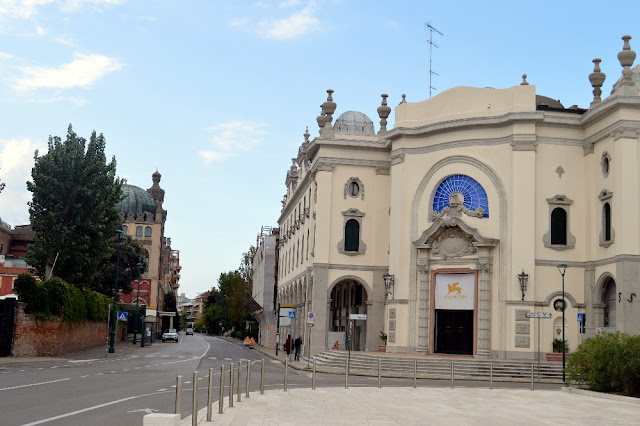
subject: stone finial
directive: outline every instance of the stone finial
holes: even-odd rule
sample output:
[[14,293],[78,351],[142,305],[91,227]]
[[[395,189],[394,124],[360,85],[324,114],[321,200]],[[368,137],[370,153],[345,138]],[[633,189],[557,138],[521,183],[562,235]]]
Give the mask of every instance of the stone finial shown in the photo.
[[390,115],[391,109],[387,104],[387,99],[388,95],[385,93],[381,94],[382,100],[381,105],[377,109],[378,114],[380,118],[380,122],[381,128],[380,126],[379,134],[387,131],[386,124],[387,126],[387,119]]
[[324,128],[327,122],[326,119],[324,104],[320,106],[322,107],[321,113],[317,118],[317,122],[320,129]]
[[592,62],[594,63],[594,68],[593,72],[589,76],[589,80],[593,88],[593,92],[594,98],[590,105],[593,106],[601,101],[601,96],[602,92],[601,88],[605,80],[606,76],[605,74],[601,72],[600,64],[601,60],[600,58],[594,58]]
[[331,89],[327,90],[328,95],[327,100],[322,104],[323,112],[326,116],[327,118],[325,122],[330,124],[332,121],[332,116],[336,109],[337,105],[334,101],[333,103],[332,93],[335,92]]
[[309,143],[309,139],[310,135],[309,133],[308,126],[306,126],[306,129],[304,134],[303,135],[305,139],[304,143]]
[[526,79],[527,78],[527,74],[522,74],[522,78],[523,80],[520,85],[529,85],[529,84]]
[[617,57],[620,63],[623,68],[622,72],[623,76],[622,79],[621,84],[630,86],[634,85],[631,68],[636,57],[636,51],[631,50],[629,41],[632,37],[628,35],[625,35],[621,37],[624,42],[623,46],[623,50],[618,53]]
[[401,104],[407,103],[406,98],[406,94],[402,94],[402,99],[400,103]]

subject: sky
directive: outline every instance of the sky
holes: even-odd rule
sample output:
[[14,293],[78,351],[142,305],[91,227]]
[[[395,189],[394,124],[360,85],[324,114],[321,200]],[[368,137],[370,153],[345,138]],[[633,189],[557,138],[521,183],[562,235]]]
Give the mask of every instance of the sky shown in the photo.
[[[7,186],[0,196],[0,218],[13,226],[29,223],[27,181],[30,177],[35,149],[45,153],[49,135],[64,137],[70,123],[78,135],[88,138],[93,130],[106,136],[108,158],[115,155],[118,175],[134,185],[149,189],[153,171],[162,173],[161,187],[166,191],[164,207],[168,212],[165,234],[180,253],[182,269],[179,292],[192,297],[213,287],[221,273],[237,269],[244,254],[255,241],[262,226],[277,226],[287,173],[308,125],[312,138],[318,136],[317,116],[330,88],[337,106],[334,118],[351,109],[366,113],[379,129],[378,107],[383,93],[389,94],[389,106],[396,107],[404,93],[409,103],[429,99],[429,23],[442,34],[433,33],[433,96],[456,86],[507,88],[521,83],[523,73],[539,94],[560,100],[566,108],[574,104],[586,109],[593,98],[588,76],[593,70],[592,58],[599,57],[607,78],[602,89],[605,98],[622,72],[616,56],[622,47],[621,35],[632,35],[631,48],[640,48],[639,3],[609,4],[593,1],[476,1],[278,0],[274,1],[212,0],[0,0],[0,179]],[[388,128],[395,122],[392,110]]]

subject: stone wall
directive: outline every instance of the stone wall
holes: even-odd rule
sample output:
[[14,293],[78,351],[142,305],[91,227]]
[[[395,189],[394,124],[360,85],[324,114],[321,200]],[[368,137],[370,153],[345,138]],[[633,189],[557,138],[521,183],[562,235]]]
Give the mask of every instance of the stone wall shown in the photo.
[[75,324],[70,326],[57,317],[50,320],[39,319],[30,314],[24,313],[25,303],[17,302],[16,310],[12,356],[18,357],[37,356],[56,356],[106,345],[106,322],[87,322],[83,324]]

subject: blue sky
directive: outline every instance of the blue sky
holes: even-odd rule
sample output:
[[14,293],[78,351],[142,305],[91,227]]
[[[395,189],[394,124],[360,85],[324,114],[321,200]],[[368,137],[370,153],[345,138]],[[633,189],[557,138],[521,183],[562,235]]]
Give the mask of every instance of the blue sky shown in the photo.
[[376,110],[382,93],[389,93],[389,105],[395,107],[405,92],[409,102],[428,99],[428,21],[444,35],[436,35],[433,60],[435,95],[451,87],[462,86],[506,88],[520,83],[524,72],[539,94],[558,99],[567,107],[575,104],[586,109],[593,97],[588,75],[593,69],[592,59],[600,56],[607,79],[603,87],[603,98],[622,73],[616,56],[622,47],[621,35],[632,35],[631,46],[640,49],[640,32],[636,33],[640,4],[632,1],[616,6],[594,1],[566,2],[299,0],[264,1],[166,0],[0,0],[0,179],[8,185],[0,196],[0,218],[13,226],[28,223],[26,180],[30,177],[34,149],[44,150],[49,134],[64,137],[69,122],[80,136],[88,137],[93,129],[106,135],[108,155],[117,157],[118,174],[132,184],[148,189],[153,171],[160,170],[168,215],[166,231],[174,249],[180,249],[183,268],[180,291],[191,297],[214,286],[220,273],[238,268],[242,254],[254,243],[262,225],[277,225],[286,174],[307,125],[313,138],[319,133],[315,119],[329,87],[335,91],[336,116],[349,109],[364,112],[379,126]]

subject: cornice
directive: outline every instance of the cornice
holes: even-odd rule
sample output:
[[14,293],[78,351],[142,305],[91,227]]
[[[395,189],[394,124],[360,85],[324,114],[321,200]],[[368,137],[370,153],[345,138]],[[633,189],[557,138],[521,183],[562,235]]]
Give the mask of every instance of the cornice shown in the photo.
[[336,270],[346,270],[369,271],[387,271],[388,266],[357,265],[347,264],[320,263],[314,263],[314,267],[326,268]]
[[[579,268],[592,269],[599,266],[603,266],[623,261],[640,263],[640,255],[624,254],[591,261],[562,261],[570,268]],[[535,259],[535,266],[545,266],[556,267],[560,261],[543,259]]]

